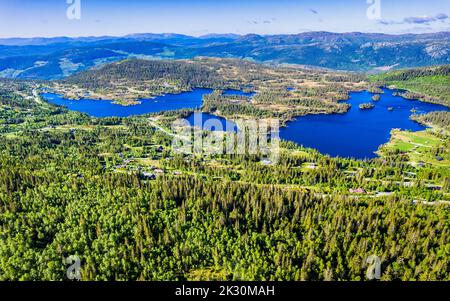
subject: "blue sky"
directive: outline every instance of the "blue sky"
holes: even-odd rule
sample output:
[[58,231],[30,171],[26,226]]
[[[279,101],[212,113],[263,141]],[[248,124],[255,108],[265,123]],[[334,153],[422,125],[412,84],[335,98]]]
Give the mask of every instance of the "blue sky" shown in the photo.
[[[81,0],[81,20],[69,20],[66,11],[69,6],[65,0],[0,0],[0,37],[68,36],[117,35],[149,32],[156,33],[171,32],[198,36],[212,33],[265,34],[297,33],[308,31],[317,31],[348,32],[353,31],[395,33],[415,33],[445,31],[450,31],[450,0],[442,0],[303,0],[193,0],[189,1],[171,0]],[[380,15],[370,14],[371,18],[368,17],[367,11],[374,1],[380,1]]]

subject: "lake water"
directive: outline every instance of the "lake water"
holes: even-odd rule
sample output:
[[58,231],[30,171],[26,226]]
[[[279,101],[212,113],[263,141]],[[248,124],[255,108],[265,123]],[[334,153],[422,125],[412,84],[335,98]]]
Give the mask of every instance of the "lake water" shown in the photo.
[[254,96],[257,93],[253,92],[245,92],[240,90],[228,89],[223,91],[223,95],[236,95],[250,97]]
[[[415,109],[417,113],[425,113],[433,111],[450,111],[447,107],[422,102],[415,100],[407,100],[399,96],[392,96],[394,91],[386,89],[377,103],[371,100],[372,94],[366,91],[350,93],[350,98],[348,102],[353,106],[346,114],[316,115],[310,115],[298,118],[288,123],[286,128],[280,128],[280,138],[292,141],[304,146],[314,148],[325,154],[333,156],[350,157],[361,159],[376,157],[375,151],[390,139],[390,133],[393,128],[416,131],[423,130],[425,127],[409,119],[412,114],[411,110]],[[108,117],[113,116],[124,117],[185,108],[192,109],[201,108],[203,95],[211,93],[211,89],[196,89],[192,91],[179,94],[169,94],[151,99],[144,99],[141,104],[129,106],[123,106],[115,104],[110,101],[102,101],[85,99],[74,101],[65,99],[58,95],[49,93],[42,94],[43,98],[52,103],[64,106],[71,110],[83,112],[96,117]],[[189,123],[215,130],[237,131],[234,123],[222,118],[206,113],[193,113],[187,119]],[[236,90],[225,90],[224,95],[239,95],[251,97],[255,93],[247,93]],[[369,110],[360,110],[358,104],[372,102],[376,107]],[[387,109],[393,107],[392,111]]]
[[101,100],[103,101],[89,99],[73,100],[66,99],[59,95],[51,93],[47,93],[41,94],[44,99],[51,103],[66,107],[70,110],[82,112],[95,117],[127,117],[135,115],[139,115],[164,111],[183,109],[193,109],[200,108],[202,104],[202,99],[203,95],[212,93],[211,89],[199,89],[178,94],[168,94],[151,99],[142,99],[140,104],[127,106],[119,105],[107,100]]
[[[66,107],[70,110],[82,112],[95,117],[127,117],[135,115],[139,115],[164,111],[183,109],[197,109],[201,108],[203,95],[212,93],[213,89],[207,89],[197,88],[192,91],[175,94],[168,94],[150,99],[142,99],[140,104],[135,105],[125,106],[113,103],[113,101],[105,100],[100,101],[86,98],[79,100],[64,99],[62,95],[51,93],[44,93],[40,95],[50,103]],[[254,95],[254,92],[246,92],[230,89],[222,91],[224,95],[236,95],[250,97]]]
[[202,130],[217,131],[224,131],[233,132],[237,133],[238,129],[237,125],[233,122],[226,119],[222,117],[213,115],[208,113],[200,112],[196,112],[187,117],[186,119],[191,126],[195,126],[204,129]]
[[[288,123],[287,127],[280,129],[280,138],[293,141],[304,146],[314,148],[325,154],[333,156],[350,157],[362,159],[367,158],[373,158],[377,156],[374,152],[378,150],[379,146],[389,141],[391,129],[398,128],[405,130],[418,131],[423,130],[425,127],[409,119],[412,114],[411,110],[416,109],[418,113],[425,113],[433,111],[449,111],[448,107],[412,100],[407,100],[399,96],[393,96],[393,90],[384,89],[384,94],[381,94],[381,99],[377,103],[371,100],[372,94],[366,91],[351,93],[348,102],[353,106],[346,114],[316,115],[311,115],[300,117],[293,121]],[[376,107],[368,110],[360,110],[358,104],[372,102]],[[393,111],[388,111],[389,107],[393,107]]]

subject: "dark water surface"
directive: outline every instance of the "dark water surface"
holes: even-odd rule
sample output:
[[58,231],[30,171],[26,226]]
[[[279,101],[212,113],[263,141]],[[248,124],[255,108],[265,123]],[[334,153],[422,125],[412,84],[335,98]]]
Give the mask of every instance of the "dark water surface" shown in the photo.
[[[288,123],[287,127],[280,129],[280,138],[293,141],[304,146],[314,148],[321,152],[332,156],[349,157],[362,159],[377,157],[374,152],[378,150],[379,146],[389,141],[391,129],[398,128],[405,130],[418,131],[423,130],[425,127],[411,120],[410,115],[415,114],[411,110],[416,110],[416,114],[420,114],[435,111],[449,111],[448,107],[412,100],[407,100],[399,96],[393,96],[393,90],[384,89],[384,94],[381,94],[381,99],[377,102],[371,100],[373,94],[366,91],[350,93],[349,103],[353,106],[346,114],[316,115],[311,115],[300,117],[293,121]],[[368,110],[360,110],[358,104],[372,102],[376,107]],[[390,106],[392,111],[388,110]]]
[[190,125],[202,128],[203,130],[214,131],[220,131],[237,132],[238,128],[235,123],[222,117],[202,112],[197,112],[190,115],[186,118]]
[[[448,107],[412,100],[407,100],[399,96],[393,96],[393,90],[385,89],[379,102],[371,101],[373,94],[366,91],[350,93],[350,98],[348,102],[353,106],[346,114],[316,115],[310,115],[298,118],[288,123],[287,127],[280,129],[280,138],[292,141],[305,146],[317,149],[321,152],[332,156],[349,157],[362,159],[376,157],[375,151],[390,139],[390,133],[393,128],[416,131],[423,130],[425,127],[411,120],[410,116],[415,113],[419,114],[434,111],[450,111]],[[64,106],[71,110],[83,112],[96,117],[125,117],[185,108],[194,109],[201,107],[203,95],[211,93],[211,89],[196,89],[192,91],[179,94],[169,94],[151,99],[143,99],[141,104],[129,106],[123,106],[115,104],[110,101],[102,101],[85,99],[76,101],[65,99],[58,95],[50,93],[41,94],[44,98],[51,103]],[[190,123],[207,128],[211,130],[221,130],[236,131],[235,124],[222,118],[206,113],[194,113],[187,118]],[[253,96],[255,93],[247,93],[236,90],[226,90],[223,95],[234,95]],[[358,104],[372,102],[376,107],[369,110],[360,110]]]
[[44,99],[51,103],[69,108],[67,109],[86,113],[95,117],[127,117],[135,115],[140,115],[165,111],[183,109],[191,109],[200,108],[202,104],[202,99],[203,95],[212,93],[211,89],[199,89],[178,94],[168,94],[151,99],[142,99],[140,104],[128,106],[119,105],[107,100],[101,100],[103,101],[89,99],[73,100],[66,99],[59,95],[51,93],[47,93],[41,94]]

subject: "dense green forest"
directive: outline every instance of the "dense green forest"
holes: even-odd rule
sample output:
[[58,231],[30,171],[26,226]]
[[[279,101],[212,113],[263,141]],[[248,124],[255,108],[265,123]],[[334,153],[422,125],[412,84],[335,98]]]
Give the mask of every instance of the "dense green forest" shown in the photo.
[[450,65],[445,65],[443,66],[418,68],[414,69],[409,69],[394,71],[383,74],[371,76],[371,80],[382,85],[391,85],[397,88],[410,91],[404,95],[410,98],[416,98],[431,102],[443,104],[450,107]]
[[[375,160],[361,161],[323,156],[316,151],[286,142],[282,142],[282,154],[278,165],[264,165],[257,156],[232,156],[220,155],[205,157],[176,155],[171,151],[171,138],[153,127],[146,116],[129,118],[109,118],[99,119],[46,104],[39,98],[24,98],[18,91],[31,95],[30,86],[8,81],[0,90],[0,280],[66,280],[65,258],[74,254],[81,259],[82,280],[364,280],[367,267],[366,260],[370,255],[378,255],[382,261],[382,280],[450,280],[450,212],[448,208],[450,181],[450,171],[447,167],[425,166],[419,168],[409,165],[405,154],[393,152]],[[162,123],[168,123],[186,111],[161,114]],[[447,118],[430,115],[425,118],[427,122],[447,122]],[[145,172],[163,171],[154,179],[145,178]]]
[[175,82],[181,86],[190,88],[197,87],[224,87],[224,82],[214,69],[208,68],[203,65],[198,63],[178,61],[152,61],[131,59],[115,63],[109,64],[101,68],[78,73],[64,80],[66,83],[78,85],[87,89],[104,89],[111,88],[112,83],[126,79],[130,82],[141,82],[163,78],[170,82]]
[[415,115],[411,117],[412,119],[425,124],[430,124],[435,125],[447,130],[450,130],[450,112],[447,112],[443,111],[441,112],[432,112],[427,114]]
[[[214,113],[230,118],[243,116],[257,118],[278,118],[283,123],[296,117],[311,114],[319,114],[342,113],[346,112],[350,107],[348,103],[339,102],[338,100],[322,101],[314,99],[320,97],[320,90],[309,89],[308,91],[311,98],[301,97],[300,95],[303,91],[295,93],[295,96],[291,96],[285,91],[262,91],[252,98],[243,96],[224,95],[219,89],[210,94],[204,96],[203,99],[202,111]],[[283,108],[291,108],[287,111]],[[348,95],[343,96],[345,99]]]

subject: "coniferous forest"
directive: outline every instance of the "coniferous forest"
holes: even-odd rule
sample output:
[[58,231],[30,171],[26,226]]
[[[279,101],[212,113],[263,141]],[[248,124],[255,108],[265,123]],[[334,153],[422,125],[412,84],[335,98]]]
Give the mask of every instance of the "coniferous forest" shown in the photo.
[[15,297],[22,293],[52,297],[90,297],[95,289],[128,299],[134,293],[156,296],[209,300],[219,297],[272,297],[282,300],[311,293],[315,300],[325,294],[349,297],[390,297],[389,288],[405,297],[409,287],[416,298],[421,291],[429,297],[450,281],[450,0],[341,0],[262,0],[186,1],[174,0],[118,0],[98,1],[76,0],[0,1],[0,297],[10,288]]
[[[446,167],[426,166],[418,171],[407,163],[407,154],[392,152],[380,158],[364,161],[328,157],[289,142],[282,142],[282,152],[279,165],[262,165],[257,157],[241,155],[218,155],[205,158],[175,154],[171,149],[171,138],[149,124],[147,116],[127,118],[94,118],[32,99],[27,99],[12,91],[27,91],[30,86],[14,81],[7,81],[0,92],[0,280],[65,280],[67,267],[64,259],[74,255],[80,258],[82,280],[366,280],[367,258],[373,254],[381,258],[382,280],[450,280],[450,213],[448,209],[449,171]],[[448,113],[424,115],[422,122],[448,124]],[[404,185],[404,174],[414,175],[414,185]],[[161,170],[156,178],[145,177],[145,170]],[[440,190],[430,188],[429,181],[443,185]],[[162,114],[169,120],[181,112]]]

